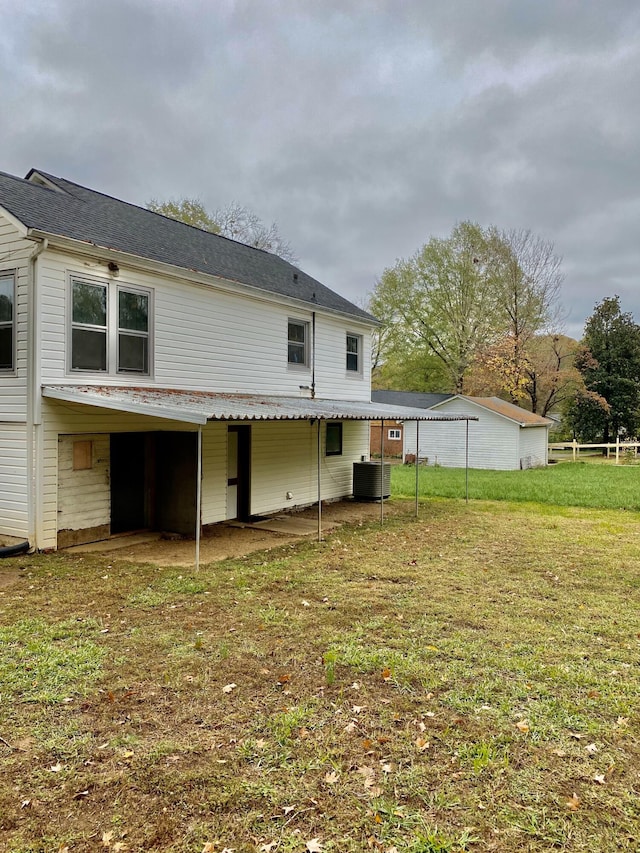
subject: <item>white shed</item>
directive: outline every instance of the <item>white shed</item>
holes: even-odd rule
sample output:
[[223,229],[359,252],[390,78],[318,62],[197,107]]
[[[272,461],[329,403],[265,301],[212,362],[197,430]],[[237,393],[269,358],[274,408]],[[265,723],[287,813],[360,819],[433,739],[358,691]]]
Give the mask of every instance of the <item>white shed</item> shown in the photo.
[[[477,417],[478,421],[469,421],[468,426],[468,465],[473,468],[501,470],[511,470],[543,466],[547,464],[548,431],[553,421],[495,397],[470,397],[455,395],[433,405],[430,409],[440,414]],[[464,467],[466,463],[466,422],[446,423],[437,422],[419,425],[419,455],[427,464],[448,467]],[[404,430],[403,457],[416,454],[416,422],[406,422]]]

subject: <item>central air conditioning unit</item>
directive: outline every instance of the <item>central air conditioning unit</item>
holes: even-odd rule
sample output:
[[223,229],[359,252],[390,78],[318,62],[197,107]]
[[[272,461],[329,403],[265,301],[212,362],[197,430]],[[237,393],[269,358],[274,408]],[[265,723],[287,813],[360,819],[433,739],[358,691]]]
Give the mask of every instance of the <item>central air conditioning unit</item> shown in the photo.
[[382,493],[383,498],[388,498],[391,493],[391,465],[387,463],[382,465],[378,462],[372,461],[354,462],[353,467],[353,497],[357,499],[371,500],[380,499]]

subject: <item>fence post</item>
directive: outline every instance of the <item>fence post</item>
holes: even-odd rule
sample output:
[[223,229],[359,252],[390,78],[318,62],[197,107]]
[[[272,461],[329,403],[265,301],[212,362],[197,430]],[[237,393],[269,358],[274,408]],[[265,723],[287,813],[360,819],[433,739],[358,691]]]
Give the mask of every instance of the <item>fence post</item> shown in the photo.
[[616,437],[616,455],[615,460],[616,464],[619,464],[619,459],[620,439],[619,434],[617,434]]
[[572,461],[576,463],[577,451],[577,440],[574,438],[572,445]]

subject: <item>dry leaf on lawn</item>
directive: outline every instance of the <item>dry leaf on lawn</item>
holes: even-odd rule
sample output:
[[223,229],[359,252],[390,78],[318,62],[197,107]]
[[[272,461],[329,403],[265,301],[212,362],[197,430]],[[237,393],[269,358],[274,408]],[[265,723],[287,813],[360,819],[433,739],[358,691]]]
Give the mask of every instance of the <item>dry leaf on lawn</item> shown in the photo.
[[574,792],[571,798],[566,801],[566,805],[571,811],[575,811],[580,807],[581,801],[579,797]]
[[226,693],[227,694],[231,693],[237,686],[235,683],[229,683],[222,688],[222,692]]
[[318,837],[306,841],[306,848],[309,853],[322,853],[323,847],[322,843]]
[[340,776],[334,771],[330,771],[325,774],[324,779],[325,783],[332,785],[338,782]]
[[529,724],[527,720],[520,720],[515,724],[518,729],[522,732],[525,733],[529,732],[530,729]]

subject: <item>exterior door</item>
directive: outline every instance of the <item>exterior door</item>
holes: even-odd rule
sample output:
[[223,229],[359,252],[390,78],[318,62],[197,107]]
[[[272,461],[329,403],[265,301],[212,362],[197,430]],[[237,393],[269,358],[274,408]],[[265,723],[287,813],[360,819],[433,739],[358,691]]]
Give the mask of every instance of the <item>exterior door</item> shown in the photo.
[[251,426],[228,426],[227,457],[227,519],[249,520],[250,516],[250,448]]

